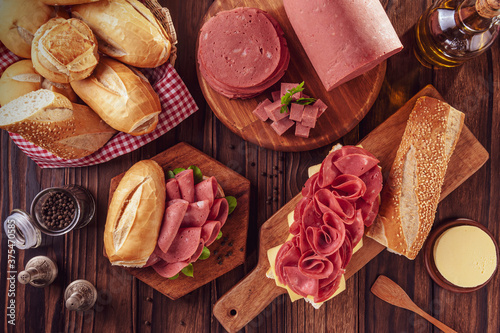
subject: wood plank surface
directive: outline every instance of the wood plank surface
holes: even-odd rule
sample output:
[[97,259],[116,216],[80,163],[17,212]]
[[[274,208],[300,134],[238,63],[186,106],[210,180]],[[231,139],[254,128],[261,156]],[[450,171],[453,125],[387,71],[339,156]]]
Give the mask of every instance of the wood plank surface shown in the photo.
[[[302,197],[300,193],[264,223],[260,231],[259,248],[259,258],[256,268],[246,277],[236,285],[215,304],[213,311],[215,316],[229,332],[235,332],[241,329],[268,305],[274,299],[270,297],[285,293],[285,289],[267,281],[265,275],[269,268],[269,262],[267,258],[267,250],[284,243],[289,234],[287,215],[292,212]],[[430,84],[420,91],[406,103],[393,115],[364,138],[359,143],[378,158],[386,182],[410,114],[418,98],[422,96],[428,96],[443,99]],[[465,126],[450,161],[443,186],[440,201],[475,173],[490,158],[488,153]],[[363,245],[359,251],[355,253],[346,268],[345,278],[348,279],[386,248],[365,235],[363,239]]]
[[[281,0],[215,0],[202,20],[202,24],[220,12],[238,7],[249,7],[258,8],[266,11],[276,18],[284,32],[291,58],[289,66],[282,80],[259,96],[246,100],[226,98],[212,89],[200,73],[198,64],[197,70],[200,86],[207,102],[220,121],[235,133],[244,139],[265,148],[281,151],[305,151],[321,147],[338,139],[355,127],[371,108],[381,88],[387,67],[385,61],[366,73],[348,82],[329,92],[325,89],[294,32],[286,14]],[[258,104],[267,98],[272,100],[270,92],[280,90],[280,82],[299,83],[305,81],[305,93],[312,97],[320,99],[328,105],[327,111],[319,118],[315,128],[311,129],[309,138],[302,138],[294,135],[295,126],[280,137],[271,127],[271,121],[263,122],[252,113]]]
[[[329,146],[302,152],[275,152],[245,141],[222,124],[213,113],[203,97],[196,73],[195,48],[200,23],[213,0],[159,0],[170,10],[179,39],[176,69],[195,98],[200,110],[162,137],[138,150],[103,164],[86,168],[40,169],[13,144],[5,131],[0,131],[0,210],[2,222],[13,208],[29,209],[32,200],[42,188],[67,184],[79,184],[89,189],[97,201],[97,217],[86,227],[60,237],[48,239],[43,247],[24,251],[16,249],[17,270],[21,270],[29,259],[37,255],[48,255],[58,263],[59,276],[49,288],[38,289],[16,283],[15,298],[9,298],[7,241],[4,235],[0,240],[0,298],[3,310],[0,319],[0,330],[6,332],[200,332],[217,333],[226,331],[212,314],[213,304],[257,265],[258,257],[258,233],[263,223],[298,194],[307,177],[307,166],[320,162],[329,150]],[[174,301],[117,267],[112,267],[103,255],[103,234],[106,215],[110,180],[139,160],[153,157],[180,142],[186,142],[250,180],[251,186],[249,224],[245,263],[213,281]],[[381,0],[405,48],[387,61],[387,72],[377,99],[363,120],[339,141],[344,144],[355,144],[387,119],[427,84],[433,84],[447,102],[465,113],[465,125],[491,155],[485,165],[440,203],[435,223],[436,227],[449,218],[463,217],[475,220],[487,227],[500,243],[500,98],[500,44],[497,40],[489,51],[457,68],[435,69],[422,67],[413,55],[414,38],[412,28],[419,16],[433,1]],[[414,261],[383,251],[347,281],[347,290],[317,310],[302,302],[291,303],[286,295],[278,296],[255,318],[241,332],[277,333],[286,332],[438,332],[430,323],[406,310],[395,307],[375,297],[369,290],[379,274],[386,275],[401,286],[422,309],[458,332],[500,333],[500,273],[496,275],[488,286],[472,294],[457,294],[449,292],[436,285],[428,275],[422,257],[418,256]],[[77,278],[88,279],[99,290],[96,307],[83,314],[66,311],[61,294],[67,285]],[[16,326],[8,325],[8,300],[15,299]]]
[[[181,273],[175,281],[165,278],[156,273],[152,267],[139,269],[135,268],[123,268],[140,280],[171,299],[175,300],[200,287],[244,263],[248,225],[250,186],[250,182],[246,179],[226,166],[218,162],[200,151],[185,143],[182,142],[151,158],[159,164],[165,172],[179,168],[186,168],[192,165],[199,167],[203,175],[207,177],[214,176],[226,195],[235,197],[237,201],[237,207],[229,216],[221,231],[224,235],[209,247],[211,253],[210,258],[193,263],[194,271],[194,277],[188,277]],[[109,193],[110,203],[113,194],[126,173],[122,173],[111,179]]]

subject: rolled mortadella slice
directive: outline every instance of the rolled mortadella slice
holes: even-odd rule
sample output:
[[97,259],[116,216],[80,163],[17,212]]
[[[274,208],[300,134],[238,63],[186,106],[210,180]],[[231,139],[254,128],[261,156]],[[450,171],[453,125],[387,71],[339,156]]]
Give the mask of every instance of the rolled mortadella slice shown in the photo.
[[284,8],[292,26],[326,90],[330,91],[336,87],[360,75],[373,68],[387,58],[400,51],[403,47],[386,13],[379,0],[284,0]]

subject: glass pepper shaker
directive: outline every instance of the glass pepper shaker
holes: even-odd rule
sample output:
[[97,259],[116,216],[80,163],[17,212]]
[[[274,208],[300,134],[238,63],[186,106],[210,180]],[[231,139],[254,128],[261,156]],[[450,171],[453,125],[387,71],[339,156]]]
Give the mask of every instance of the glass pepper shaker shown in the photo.
[[44,233],[53,236],[64,234],[74,229],[78,229],[87,225],[95,215],[96,205],[94,198],[88,190],[78,185],[66,185],[61,187],[48,188],[37,194],[31,205],[31,212],[35,225]]

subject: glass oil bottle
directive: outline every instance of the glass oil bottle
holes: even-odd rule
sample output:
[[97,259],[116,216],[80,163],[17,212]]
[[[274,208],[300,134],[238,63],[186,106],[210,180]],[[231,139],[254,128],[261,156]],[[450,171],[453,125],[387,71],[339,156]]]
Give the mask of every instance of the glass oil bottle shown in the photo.
[[415,27],[416,35],[416,43],[415,54],[417,58],[424,66],[453,67],[458,66],[468,60],[481,54],[489,48],[499,34],[500,26],[500,0],[439,0],[427,10],[419,19]]

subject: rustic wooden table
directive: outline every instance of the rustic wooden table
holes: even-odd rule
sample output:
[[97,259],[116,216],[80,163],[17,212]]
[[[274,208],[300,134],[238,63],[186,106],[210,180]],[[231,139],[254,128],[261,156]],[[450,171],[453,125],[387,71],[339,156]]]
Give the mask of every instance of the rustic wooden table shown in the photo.
[[[212,2],[208,0],[165,0],[161,3],[170,9],[179,37],[179,57],[175,66],[201,109],[167,134],[137,151],[100,165],[86,168],[40,169],[13,144],[5,130],[1,132],[0,206],[2,222],[13,208],[27,209],[33,198],[43,188],[71,183],[83,185],[91,191],[98,203],[97,218],[85,228],[51,240],[50,246],[16,253],[18,269],[35,255],[47,255],[55,259],[59,267],[59,277],[51,287],[41,289],[16,285],[16,327],[7,325],[6,315],[0,316],[1,327],[6,331],[29,332],[151,332],[220,332],[225,331],[212,314],[212,305],[256,265],[259,228],[274,212],[297,194],[307,178],[307,167],[322,160],[330,147],[299,153],[283,153],[267,150],[245,142],[222,125],[207,106],[199,88],[195,67],[195,42],[200,20]],[[251,180],[251,207],[246,263],[203,287],[175,301],[170,300],[119,268],[112,267],[103,255],[103,235],[110,179],[126,170],[137,161],[151,157],[182,141],[189,143]],[[447,218],[462,217],[474,219],[486,226],[500,240],[500,75],[500,45],[497,41],[490,51],[458,68],[439,70],[423,68],[413,56],[413,26],[419,16],[432,1],[381,0],[405,47],[403,51],[388,61],[386,77],[381,92],[372,109],[356,128],[339,141],[345,144],[354,144],[392,114],[425,85],[432,83],[450,104],[466,113],[465,123],[490,154],[490,161],[440,204],[436,218],[436,226]],[[500,273],[486,287],[471,294],[455,294],[438,287],[427,274],[422,254],[412,261],[384,251],[347,282],[347,290],[317,310],[301,301],[292,304],[286,296],[280,296],[244,329],[250,332],[421,332],[438,331],[430,323],[406,310],[400,309],[381,301],[369,291],[378,274],[385,274],[402,286],[420,307],[459,332],[500,332]],[[63,289],[72,281],[80,278],[87,279],[97,287],[99,295],[96,307],[83,315],[65,310],[63,300]],[[5,309],[8,300],[7,263],[7,241],[2,233],[0,264],[0,298]],[[275,186],[278,190],[277,201],[266,202],[266,198],[273,195]],[[279,175],[271,179],[261,176],[263,172]]]

